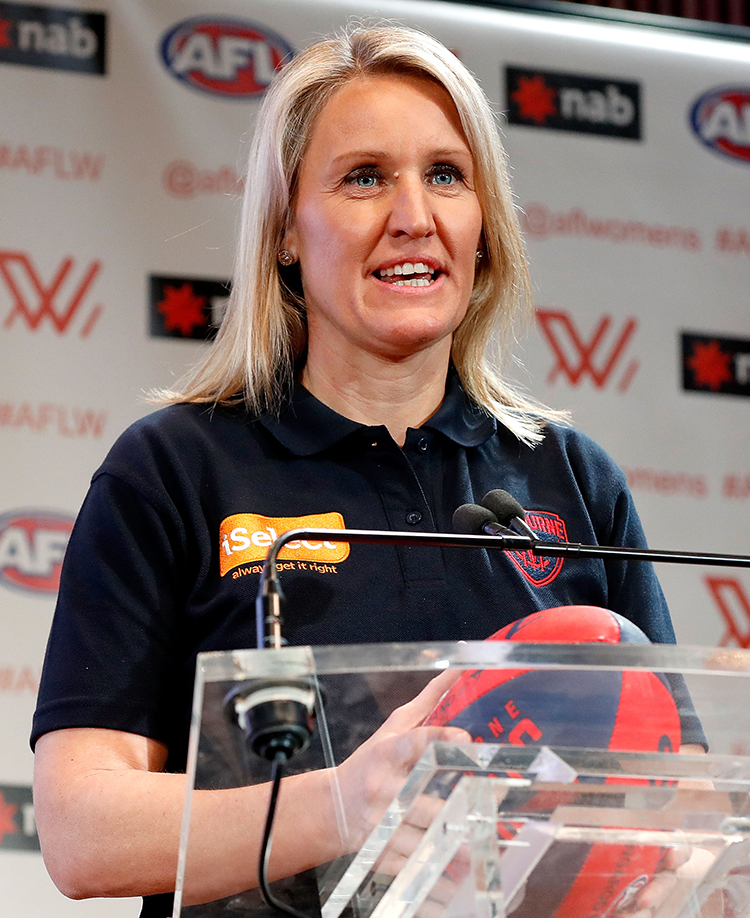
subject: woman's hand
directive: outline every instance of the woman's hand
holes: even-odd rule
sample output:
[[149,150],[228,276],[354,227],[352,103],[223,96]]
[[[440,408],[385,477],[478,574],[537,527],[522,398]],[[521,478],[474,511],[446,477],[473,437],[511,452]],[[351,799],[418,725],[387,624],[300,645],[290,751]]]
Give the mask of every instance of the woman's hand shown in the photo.
[[438,741],[453,742],[471,742],[471,736],[463,729],[447,727],[421,727],[421,723],[445,692],[455,682],[460,672],[448,670],[435,678],[411,701],[396,709],[376,732],[347,759],[335,769],[334,779],[337,783],[344,810],[346,845],[350,850],[357,850],[381,819],[390,804],[402,788],[410,772],[430,743]]

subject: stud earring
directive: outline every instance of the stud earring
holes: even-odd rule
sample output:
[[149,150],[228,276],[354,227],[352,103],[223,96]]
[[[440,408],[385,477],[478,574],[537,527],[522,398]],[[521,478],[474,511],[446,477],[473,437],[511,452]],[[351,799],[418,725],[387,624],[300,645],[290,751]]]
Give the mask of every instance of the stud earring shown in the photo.
[[283,266],[289,266],[293,264],[296,260],[295,256],[292,253],[285,249],[282,249],[278,254],[277,258],[279,263]]
[[476,255],[476,261],[478,264],[481,260],[483,256],[483,254],[481,250],[477,250]]

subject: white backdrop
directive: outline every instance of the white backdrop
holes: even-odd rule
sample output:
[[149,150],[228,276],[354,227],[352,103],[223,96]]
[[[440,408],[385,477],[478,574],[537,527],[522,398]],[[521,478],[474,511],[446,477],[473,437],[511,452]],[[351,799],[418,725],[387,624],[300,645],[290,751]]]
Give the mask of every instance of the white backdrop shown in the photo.
[[[603,23],[595,24],[440,3],[283,0],[99,0],[94,9],[69,0],[44,17],[39,8],[0,1],[0,445],[0,725],[0,900],[7,915],[108,916],[138,914],[135,901],[70,903],[55,892],[40,863],[29,790],[33,763],[26,740],[65,539],[91,476],[118,432],[148,409],[143,390],[168,383],[198,357],[209,318],[220,313],[232,264],[238,180],[260,95],[280,57],[354,16],[386,16],[424,28],[446,43],[475,72],[498,111],[511,110],[503,129],[527,236],[540,318],[523,343],[521,380],[541,400],[573,410],[575,424],[601,442],[626,470],[653,547],[740,552],[750,550],[750,485],[748,416],[750,381],[750,46]],[[750,644],[750,572],[661,568],[680,641],[699,644]]]

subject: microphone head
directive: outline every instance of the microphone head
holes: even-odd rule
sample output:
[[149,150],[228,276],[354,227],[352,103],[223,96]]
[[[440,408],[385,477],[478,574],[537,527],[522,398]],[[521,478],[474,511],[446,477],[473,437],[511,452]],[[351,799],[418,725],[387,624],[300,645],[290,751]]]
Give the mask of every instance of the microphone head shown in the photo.
[[514,517],[525,519],[525,511],[518,501],[510,494],[506,491],[501,489],[494,489],[486,493],[482,501],[482,505],[493,513],[500,524],[507,526]]
[[478,534],[482,532],[482,528],[486,523],[493,522],[497,522],[497,518],[493,512],[485,507],[474,504],[465,504],[456,509],[453,515],[452,522],[454,532],[461,534]]

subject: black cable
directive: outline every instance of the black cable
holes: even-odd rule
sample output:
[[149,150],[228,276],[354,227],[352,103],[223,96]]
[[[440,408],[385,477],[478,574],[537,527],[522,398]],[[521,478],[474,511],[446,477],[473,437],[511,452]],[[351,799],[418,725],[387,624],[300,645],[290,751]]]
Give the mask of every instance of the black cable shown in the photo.
[[272,831],[280,785],[283,774],[283,766],[288,757],[284,751],[279,751],[272,760],[271,789],[269,802],[259,859],[258,870],[259,890],[264,901],[269,907],[282,914],[296,918],[310,918],[276,899],[271,892],[267,878],[268,863],[270,856]]

